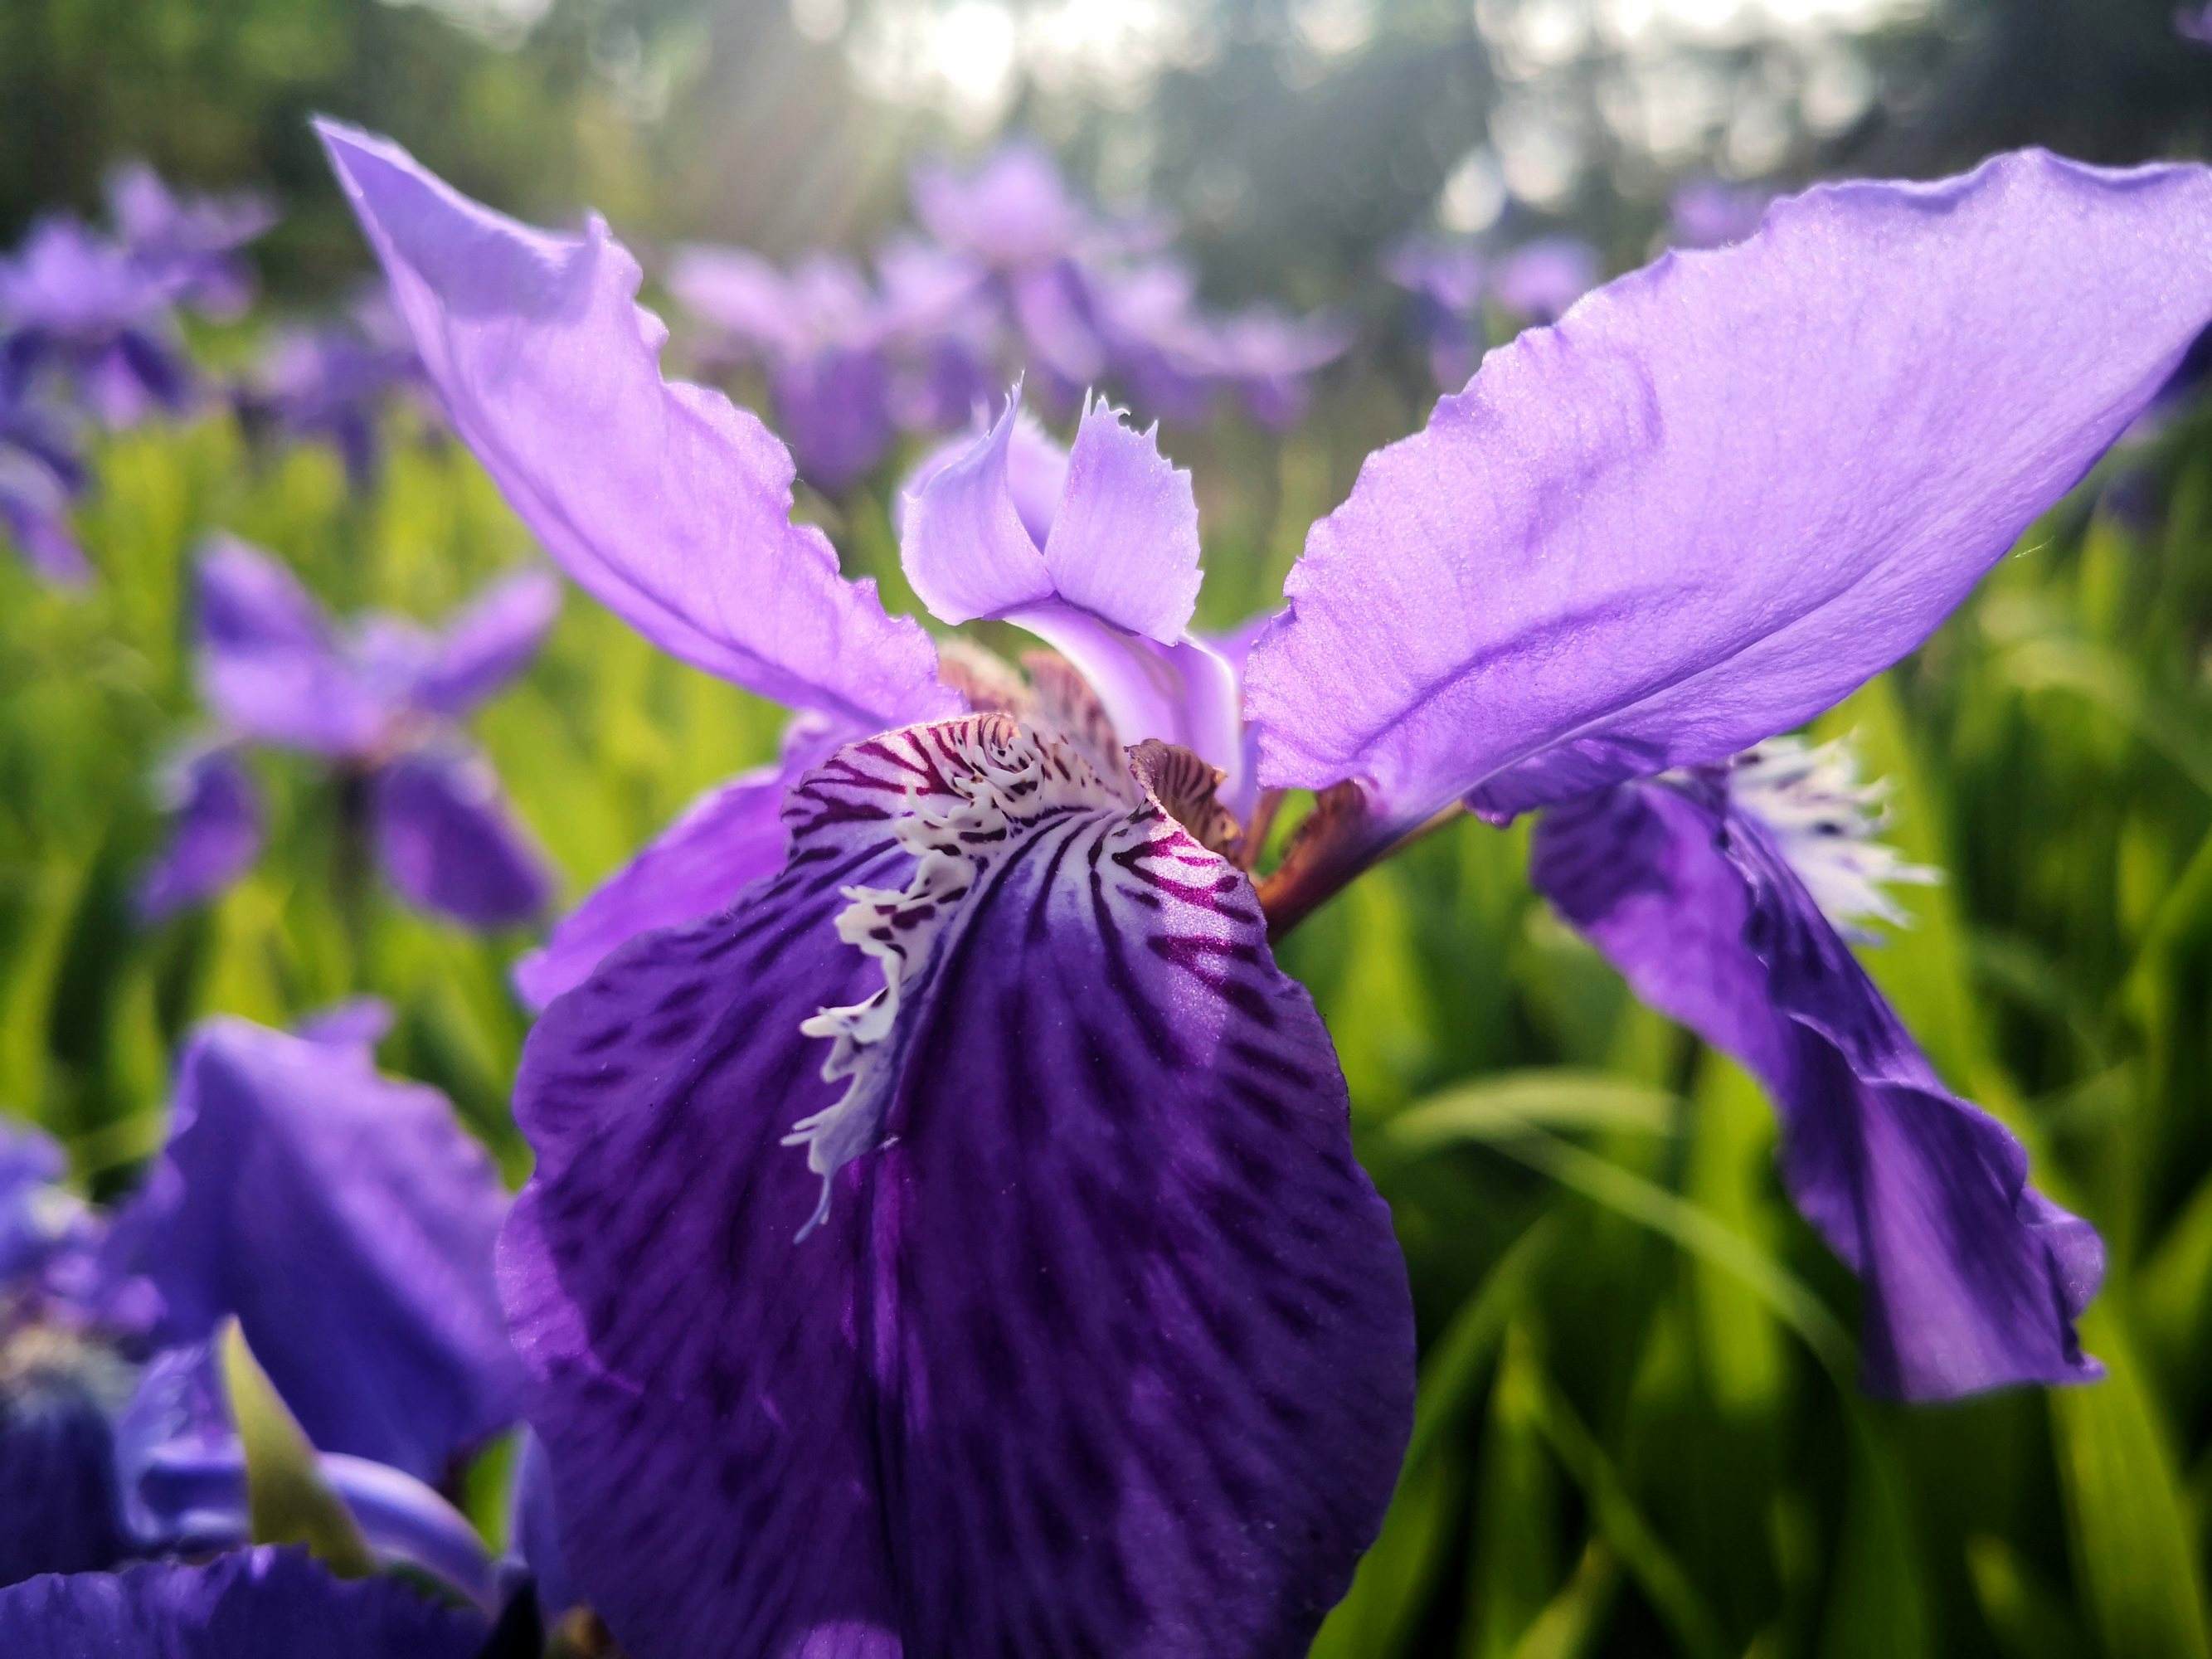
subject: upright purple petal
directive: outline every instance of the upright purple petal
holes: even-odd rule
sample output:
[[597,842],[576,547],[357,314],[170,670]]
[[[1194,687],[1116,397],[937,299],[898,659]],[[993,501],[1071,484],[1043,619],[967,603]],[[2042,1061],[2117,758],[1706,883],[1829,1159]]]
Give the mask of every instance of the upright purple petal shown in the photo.
[[789,521],[793,466],[785,448],[753,417],[714,392],[662,380],[658,360],[665,330],[635,303],[640,269],[598,219],[575,237],[532,230],[459,196],[389,142],[325,122],[319,129],[340,179],[391,279],[393,293],[456,428],[553,556],[583,586],[668,651],[768,697],[880,727],[955,707],[934,674],[934,651],[917,624],[886,617],[870,582],[845,582],[824,536]]
[[1668,256],[1491,355],[1465,393],[1443,400],[1426,430],[1370,456],[1347,503],[1316,527],[1287,586],[1293,607],[1253,653],[1249,711],[1261,726],[1264,781],[1310,787],[1358,778],[1392,823],[1413,823],[1462,795],[1498,817],[1669,766],[1717,762],[1825,708],[1919,643],[2039,514],[2063,495],[2152,397],[2212,313],[2212,173],[2190,166],[2109,173],[2027,151],[1941,185],[1833,185],[1775,205],[1759,234],[1725,251]]
[[793,727],[779,762],[754,769],[708,791],[556,927],[544,946],[520,959],[514,969],[514,984],[525,1001],[538,1009],[586,979],[599,962],[628,940],[647,932],[700,920],[726,908],[748,887],[781,867],[788,840],[782,811],[789,790],[836,745],[836,734],[810,720]]
[[204,1565],[146,1563],[118,1572],[47,1575],[0,1591],[0,1652],[75,1659],[475,1659],[487,1632],[482,1618],[436,1605],[399,1582],[380,1579],[342,1583],[301,1553],[265,1547],[221,1556]]
[[2095,1232],[2027,1186],[2026,1153],[2003,1127],[1946,1089],[1758,820],[1732,807],[1711,785],[1627,784],[1545,814],[1538,822],[1533,877],[1565,915],[1613,958],[1643,998],[1744,1062],[1765,1080],[1784,1118],[1783,1175],[1799,1208],[1866,1283],[1863,1364],[1869,1389],[1911,1399],[1942,1399],[2007,1384],[2081,1380],[2101,1373],[2081,1352],[2072,1324],[2095,1291],[2104,1261]]
[[228,887],[258,856],[264,837],[264,810],[259,791],[235,748],[217,745],[186,756],[171,769],[162,785],[170,822],[167,843],[139,876],[133,892],[133,905],[141,920],[151,924],[208,899]]
[[1134,1656],[1300,1652],[1380,1520],[1410,1419],[1412,1334],[1406,1284],[1384,1209],[1350,1155],[1343,1083],[1310,1001],[1273,966],[1249,884],[1190,838],[1133,780],[1102,781],[1069,752],[984,715],[851,744],[796,792],[787,866],[722,918],[637,941],[543,1015],[526,1048],[516,1103],[540,1163],[501,1243],[502,1286],[538,1389],[531,1416],[550,1453],[568,1569],[634,1659],[713,1653],[1089,1652]]
[[533,660],[558,615],[562,595],[558,580],[544,570],[530,568],[493,583],[443,629],[432,662],[416,688],[416,700],[425,708],[448,716],[462,714],[504,686]]
[[514,1419],[516,1374],[493,1287],[491,1250],[506,1202],[495,1170],[436,1090],[381,1078],[368,1065],[335,1058],[329,1046],[229,1018],[199,1027],[179,1060],[169,1140],[141,1191],[119,1218],[113,1243],[118,1261],[149,1279],[164,1300],[162,1341],[200,1341],[234,1314],[257,1357],[317,1448],[368,1458],[430,1481],[443,1479],[452,1461]]
[[231,536],[216,536],[201,550],[197,565],[197,618],[202,692],[209,703],[236,732],[261,740],[333,757],[358,755],[374,747],[381,738],[392,711],[345,659],[331,633],[325,613],[295,577],[270,556]]
[[409,901],[476,928],[496,928],[524,923],[542,914],[551,896],[552,878],[544,854],[526,830],[514,820],[489,764],[473,750],[451,744],[410,751],[380,769],[374,778],[373,811],[379,856],[389,881]]

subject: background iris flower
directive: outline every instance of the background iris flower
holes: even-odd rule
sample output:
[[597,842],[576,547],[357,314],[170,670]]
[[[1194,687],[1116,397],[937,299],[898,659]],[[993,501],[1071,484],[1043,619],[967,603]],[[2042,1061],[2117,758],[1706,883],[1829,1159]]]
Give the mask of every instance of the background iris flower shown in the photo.
[[[232,538],[219,538],[201,552],[198,568],[199,674],[204,701],[237,738],[317,756],[330,765],[339,793],[343,831],[357,854],[372,840],[385,877],[410,902],[480,929],[514,925],[539,913],[550,891],[543,855],[507,811],[489,765],[462,738],[457,722],[527,665],[558,612],[558,585],[545,572],[526,570],[495,583],[435,635],[396,616],[368,616],[342,637],[302,586],[270,556]],[[258,798],[231,747],[196,750],[173,768],[168,793],[174,817],[168,845],[142,875],[137,897],[142,915],[155,921],[223,888],[250,863],[259,840]]]

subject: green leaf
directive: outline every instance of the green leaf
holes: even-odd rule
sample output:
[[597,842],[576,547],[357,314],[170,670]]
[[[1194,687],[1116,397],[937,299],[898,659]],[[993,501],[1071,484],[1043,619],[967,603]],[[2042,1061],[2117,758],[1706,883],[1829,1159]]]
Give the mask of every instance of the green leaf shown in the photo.
[[1673,1130],[1680,1103],[1669,1093],[1609,1074],[1559,1068],[1507,1073],[1442,1091],[1400,1114],[1389,1127],[1389,1136],[1402,1150],[1414,1153],[1461,1139],[1486,1141],[1527,1133],[1531,1128],[1624,1130],[1666,1134]]
[[2204,1595],[2192,1525],[2183,1501],[2183,1482],[2169,1446],[2168,1432],[2146,1389],[2133,1346],[2116,1311],[2100,1304],[2081,1321],[2082,1344],[2103,1360],[2109,1374],[2102,1382],[2052,1391],[2050,1401],[2072,1548],[2092,1622],[2110,1659],[2157,1655],[2162,1659],[2199,1659],[2208,1652]]
[[312,1445],[252,1353],[237,1321],[230,1320],[219,1334],[217,1348],[226,1393],[246,1455],[251,1535],[256,1543],[298,1544],[341,1577],[364,1577],[375,1572],[376,1564],[349,1510],[321,1477]]

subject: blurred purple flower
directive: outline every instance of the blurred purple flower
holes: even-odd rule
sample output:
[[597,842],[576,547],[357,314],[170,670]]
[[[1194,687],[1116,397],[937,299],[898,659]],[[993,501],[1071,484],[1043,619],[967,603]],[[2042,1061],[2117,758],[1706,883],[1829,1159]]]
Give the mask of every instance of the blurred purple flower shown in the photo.
[[1286,429],[1302,418],[1310,400],[1310,377],[1342,356],[1352,343],[1352,331],[1342,320],[1328,315],[1291,316],[1267,307],[1251,307],[1212,321],[1203,334],[1202,360],[1211,378],[1233,392],[1255,420],[1274,430]]
[[1599,282],[1601,273],[1596,249],[1578,237],[1546,236],[1521,243],[1498,256],[1492,271],[1491,293],[1493,301],[1513,319],[1524,324],[1547,324],[1558,319]]
[[1734,184],[1707,176],[1690,180],[1679,186],[1670,198],[1668,240],[1673,246],[1687,248],[1713,248],[1741,241],[1756,231],[1772,197],[1771,191],[1754,186]]
[[1427,353],[1431,375],[1438,386],[1451,389],[1463,386],[1479,362],[1484,343],[1481,319],[1490,270],[1490,254],[1475,241],[1417,235],[1402,240],[1386,253],[1382,269],[1387,278],[1411,296],[1413,326]]
[[174,301],[210,316],[228,319],[242,315],[254,296],[254,273],[239,251],[266,232],[276,220],[273,205],[265,198],[244,192],[223,197],[179,197],[144,162],[130,162],[116,169],[107,179],[106,193],[112,224],[129,258]]
[[[265,554],[231,538],[216,538],[201,553],[198,568],[199,673],[204,698],[234,737],[313,755],[330,763],[373,836],[388,880],[410,902],[477,928],[512,926],[540,914],[551,889],[543,855],[510,814],[486,762],[460,735],[456,722],[528,665],[558,612],[558,584],[544,571],[526,570],[495,583],[436,635],[396,616],[370,615],[342,637],[292,574]],[[149,921],[209,896],[249,862],[258,837],[259,807],[232,750],[218,746],[186,764],[172,793],[177,812],[168,845],[142,877],[137,902]]]
[[514,1417],[520,1377],[492,1285],[492,1244],[507,1203],[495,1172],[436,1091],[380,1078],[369,1054],[382,1010],[355,1005],[297,1036],[225,1019],[197,1029],[180,1062],[169,1143],[111,1223],[62,1188],[59,1152],[30,1130],[0,1131],[0,1584],[41,1572],[95,1571],[130,1555],[236,1549],[250,1536],[244,1455],[207,1352],[219,1323],[236,1317],[258,1358],[316,1447],[320,1468],[381,1559],[424,1570],[489,1608],[500,1587],[475,1531],[429,1484]]
[[[1783,1106],[1790,1190],[1868,1285],[1868,1379],[1913,1398],[2091,1375],[2070,1323],[2095,1285],[2095,1237],[2026,1187],[2018,1145],[1933,1079],[1841,939],[1907,869],[1877,850],[1863,799],[1824,759],[1767,745],[1912,649],[2153,395],[2212,312],[2212,173],[2182,167],[2112,174],[2027,152],[1941,185],[1849,185],[1797,198],[1741,246],[1632,275],[1497,353],[1421,434],[1370,457],[1348,502],[1314,530],[1283,613],[1243,663],[1192,634],[1200,549],[1190,481],[1103,404],[1085,409],[1048,516],[1018,458],[1016,408],[918,483],[902,514],[906,577],[939,622],[1007,622],[1054,647],[1030,671],[934,650],[790,518],[789,454],[726,399],[663,380],[635,264],[596,220],[575,238],[536,232],[458,196],[386,141],[325,125],[323,137],[465,441],[573,576],[672,653],[823,722],[782,779],[755,778],[728,823],[755,878],[718,915],[632,939],[544,1011],[526,1046],[514,1105],[539,1161],[501,1239],[502,1294],[528,1365],[568,1571],[636,1659],[705,1650],[1085,1648],[1197,1654],[1300,1650],[1378,1522],[1410,1419],[1411,1311],[1386,1215],[1349,1152],[1342,1080],[1310,1000],[1274,967],[1267,938],[1437,814],[1556,809],[1540,829],[1539,881],[1648,995],[1762,1071]],[[1259,784],[1328,792],[1262,904],[1239,864],[1243,803]],[[716,839],[713,811],[681,825],[684,891]],[[645,908],[659,848],[625,873]],[[787,784],[779,834],[750,815]]]
[[830,253],[811,255],[786,274],[757,254],[738,248],[694,246],[679,251],[666,273],[669,290],[691,315],[714,330],[706,354],[709,361],[756,362],[765,368],[779,422],[808,482],[830,493],[842,492],[880,462],[895,436],[889,344],[890,318],[858,265]]
[[64,423],[50,411],[35,406],[9,385],[5,371],[0,371],[0,528],[34,572],[48,581],[64,586],[81,586],[89,579],[91,570],[72,526],[72,510],[84,483],[84,469]]
[[0,398],[24,398],[49,386],[112,427],[129,426],[156,410],[175,412],[189,403],[194,383],[174,328],[169,288],[124,250],[73,218],[54,215],[37,222],[14,255],[0,262]]
[[2200,46],[2212,46],[2212,5],[2193,7],[2185,6],[2176,9],[2172,15],[2173,33],[2184,40]]
[[336,449],[356,491],[372,487],[380,469],[386,416],[395,403],[409,402],[425,420],[436,417],[414,348],[380,289],[364,295],[344,317],[317,325],[279,330],[235,397],[239,415],[250,431],[276,434],[292,441],[327,442]]

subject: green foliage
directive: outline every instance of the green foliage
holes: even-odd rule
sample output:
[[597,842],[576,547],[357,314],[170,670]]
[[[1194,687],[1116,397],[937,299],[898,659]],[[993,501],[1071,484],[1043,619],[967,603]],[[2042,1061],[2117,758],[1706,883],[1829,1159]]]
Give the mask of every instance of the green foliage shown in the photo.
[[[1755,1083],[1644,1010],[1527,891],[1525,833],[1465,823],[1372,875],[1287,940],[1283,960],[1312,988],[1343,1052],[1360,1152],[1395,1207],[1425,1340],[1419,1419],[1391,1516],[1316,1651],[1334,1659],[1626,1655],[2133,1656],[2205,1650],[2204,1514],[2212,1490],[2212,469],[2192,428],[2160,456],[2166,520],[2142,532],[2075,506],[2052,517],[1924,652],[1832,717],[1898,785],[1895,838],[1948,880],[1901,892],[1913,927],[1865,956],[1947,1078],[2002,1115],[2031,1145],[2039,1184],[2105,1230],[2112,1262],[2085,1339],[2112,1373],[2098,1386],[1914,1411],[1867,1401],[1855,1389],[1856,1286],[1784,1201],[1772,1169],[1773,1121]],[[185,589],[194,542],[226,526],[275,549],[339,611],[374,605],[434,617],[528,551],[526,539],[460,451],[403,435],[374,498],[356,502],[327,456],[255,457],[216,419],[110,442],[82,529],[101,574],[85,597],[53,595],[0,560],[0,1107],[52,1126],[95,1190],[113,1191],[160,1139],[167,1060],[192,1020],[220,1009],[277,1023],[364,990],[391,999],[400,1016],[383,1063],[444,1087],[518,1182],[528,1165],[505,1103],[526,1021],[505,987],[521,937],[482,941],[406,912],[380,892],[334,898],[335,821],[310,769],[264,759],[276,834],[258,869],[210,909],[148,934],[129,921],[129,882],[159,832],[149,783],[166,750],[196,729]],[[475,723],[520,808],[580,895],[707,786],[773,750],[778,714],[660,656],[587,601],[574,597],[540,665]],[[1218,621],[1273,592],[1311,515],[1340,496],[1364,446],[1409,416],[1385,403],[1340,404],[1280,451],[1233,431],[1173,443],[1197,468]],[[888,576],[894,548],[879,509],[815,505],[854,564]],[[496,1469],[466,1488],[480,1518],[500,1509]]]

